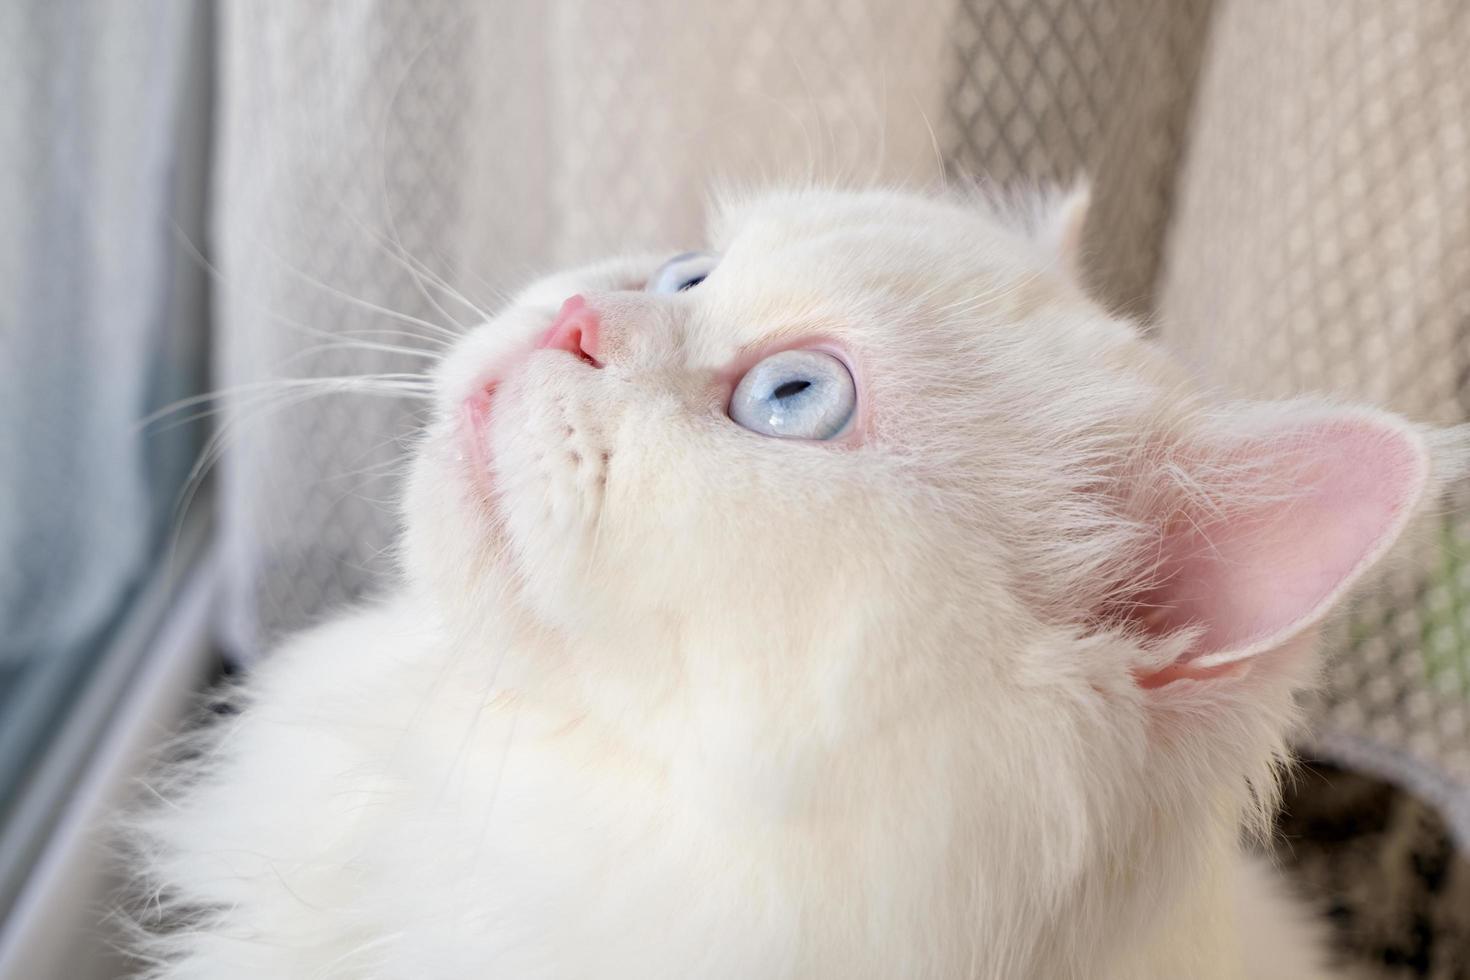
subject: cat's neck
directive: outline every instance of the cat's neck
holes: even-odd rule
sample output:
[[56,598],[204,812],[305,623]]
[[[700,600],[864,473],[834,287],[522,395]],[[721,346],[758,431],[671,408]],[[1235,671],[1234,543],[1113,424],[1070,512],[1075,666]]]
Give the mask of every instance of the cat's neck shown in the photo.
[[[754,706],[760,693],[730,682],[707,696],[620,682],[614,669],[598,675],[585,665],[630,655],[629,648],[571,649],[536,631],[505,635],[516,646],[495,666],[495,686],[511,694],[517,710],[516,739],[523,747],[544,740],[571,771],[603,773],[615,798],[619,781],[636,787],[656,812],[676,812],[716,847],[747,854],[752,835],[770,844],[756,855],[796,894],[826,895],[842,907],[867,904],[867,915],[881,920],[906,903],[927,909],[912,942],[971,932],[975,949],[995,945],[998,932],[1021,924],[1001,914],[989,925],[974,923],[972,881],[978,875],[994,875],[1025,891],[1040,877],[1054,882],[1072,874],[1085,884],[1069,909],[1047,922],[1046,933],[1016,938],[990,975],[1127,978],[1241,978],[1245,941],[1239,920],[1237,814],[1224,794],[1209,807],[1196,803],[1159,820],[1146,839],[1099,848],[1111,862],[1079,870],[1060,855],[1010,855],[974,830],[965,817],[992,803],[997,789],[967,782],[965,756],[992,750],[963,738],[973,709],[962,694],[845,744],[822,737],[823,718],[813,712],[800,740],[782,739],[781,713],[800,710],[788,704]],[[1105,820],[1067,814],[1073,803],[1036,785],[1023,818],[1056,823],[1055,839],[1106,832]],[[1036,890],[1021,901],[1040,908],[1048,901]],[[821,882],[783,876],[796,867]],[[583,666],[574,672],[555,669],[573,659]],[[1013,972],[1022,963],[1034,965],[1029,974]]]
[[[771,843],[759,856],[779,878],[795,867],[823,880],[784,878],[790,894],[815,896],[819,906],[807,914],[815,922],[832,912],[840,917],[826,924],[833,933],[844,933],[843,915],[860,905],[875,922],[891,918],[895,907],[923,905],[924,921],[909,924],[913,944],[971,932],[975,948],[994,946],[1005,915],[988,925],[975,926],[970,880],[991,873],[1023,884],[1027,871],[1039,872],[1048,856],[1034,855],[1009,863],[964,826],[964,812],[986,805],[986,791],[967,794],[937,772],[931,780],[907,766],[907,779],[894,780],[893,765],[879,761],[834,773],[830,758],[789,753],[777,765],[762,757],[749,735],[730,730],[717,739],[686,738],[677,751],[658,758],[620,731],[583,720],[570,741],[552,713],[540,727],[561,739],[560,751],[576,751],[579,767],[612,768],[647,793],[655,786],[659,806],[676,810],[707,833],[717,848],[741,852],[752,835]],[[1109,980],[1242,979],[1246,940],[1235,912],[1238,904],[1236,832],[1224,829],[1194,836],[1194,845],[1208,852],[1188,867],[1162,858],[1146,843],[1124,858],[1114,886],[1082,898],[1072,912],[1048,923],[1045,933],[1015,940],[1011,952],[979,976],[1098,977]],[[953,812],[936,812],[934,800],[947,801]],[[1010,969],[1015,963],[1030,963],[1027,973]],[[915,732],[914,743],[933,741]],[[1024,904],[1042,904],[1033,894]],[[885,733],[902,741],[904,732]],[[665,719],[672,729],[683,723]]]

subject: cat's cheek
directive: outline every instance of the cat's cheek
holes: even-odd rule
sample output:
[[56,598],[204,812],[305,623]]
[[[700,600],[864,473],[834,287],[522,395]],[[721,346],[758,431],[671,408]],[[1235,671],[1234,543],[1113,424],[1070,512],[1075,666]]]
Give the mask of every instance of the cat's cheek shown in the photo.
[[871,413],[864,404],[860,404],[854,416],[837,436],[823,441],[825,445],[841,449],[858,449],[872,442],[874,437],[874,429]]

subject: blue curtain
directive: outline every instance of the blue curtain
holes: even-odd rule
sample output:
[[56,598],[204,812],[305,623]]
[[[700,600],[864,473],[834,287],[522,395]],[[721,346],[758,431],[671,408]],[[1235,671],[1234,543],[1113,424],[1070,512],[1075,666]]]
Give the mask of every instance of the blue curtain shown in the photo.
[[198,447],[191,426],[143,428],[139,421],[160,407],[201,388],[205,309],[203,269],[180,243],[201,233],[207,92],[207,6],[184,0],[129,0],[123,4],[83,0],[8,0],[0,5],[0,556],[0,801],[57,717],[105,634],[160,553],[174,519],[178,490]]

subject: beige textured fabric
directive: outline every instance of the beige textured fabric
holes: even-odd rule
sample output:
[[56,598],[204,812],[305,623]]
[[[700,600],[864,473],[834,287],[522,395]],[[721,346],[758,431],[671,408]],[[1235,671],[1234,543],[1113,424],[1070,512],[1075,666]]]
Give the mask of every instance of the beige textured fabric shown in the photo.
[[1068,184],[1085,176],[1092,183],[1094,207],[1084,240],[1089,278],[1097,294],[1116,309],[1136,315],[1148,315],[1186,127],[1213,0],[963,0],[953,34],[956,63],[948,100],[954,142],[947,148],[952,170],[1005,186],[1043,182]]
[[[1226,1],[1217,13],[1168,252],[1161,307],[1164,340],[1190,357],[1204,373],[1247,394],[1273,397],[1318,390],[1384,405],[1423,421],[1463,422],[1470,411],[1470,76],[1463,54],[1470,46],[1470,7],[1457,0],[1317,0],[1287,4]],[[1450,807],[1464,840],[1470,836],[1470,642],[1470,510],[1461,499],[1460,515],[1442,520],[1386,581],[1384,594],[1361,606],[1329,669],[1330,690],[1319,709],[1318,736],[1328,752],[1415,785]]]

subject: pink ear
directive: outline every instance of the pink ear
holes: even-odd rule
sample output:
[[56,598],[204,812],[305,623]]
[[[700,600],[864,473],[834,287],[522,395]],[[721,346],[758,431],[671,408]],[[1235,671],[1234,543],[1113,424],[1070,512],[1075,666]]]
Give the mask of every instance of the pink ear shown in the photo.
[[1164,633],[1195,625],[1202,632],[1179,662],[1139,679],[1146,688],[1185,678],[1202,679],[1231,672],[1230,666],[1286,645],[1321,620],[1354,581],[1383,554],[1403,529],[1427,482],[1429,461],[1419,437],[1409,428],[1378,415],[1339,413],[1292,422],[1223,450],[1223,458],[1205,462],[1226,475],[1214,489],[1219,505],[1186,504],[1165,521],[1155,587],[1140,597],[1138,620],[1149,632]]

